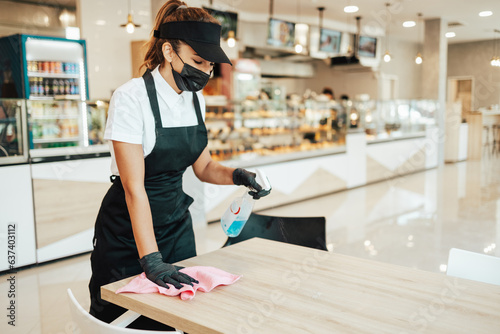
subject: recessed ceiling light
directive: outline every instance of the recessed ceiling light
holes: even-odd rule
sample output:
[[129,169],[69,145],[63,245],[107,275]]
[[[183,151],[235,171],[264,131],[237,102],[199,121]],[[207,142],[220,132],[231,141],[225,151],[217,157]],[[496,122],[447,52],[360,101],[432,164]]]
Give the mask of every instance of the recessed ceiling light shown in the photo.
[[97,25],[102,26],[106,25],[106,21],[104,20],[98,20],[94,23]]
[[348,6],[344,7],[344,12],[347,13],[354,13],[358,11],[360,9],[356,6],[350,5],[352,6]]
[[456,36],[457,35],[453,32],[448,32],[444,35],[448,38],[452,38]]
[[494,13],[491,11],[483,11],[479,13],[479,16],[482,17],[487,17],[492,15]]
[[417,24],[416,23],[415,21],[407,21],[403,22],[403,27],[408,27],[406,28],[413,27]]

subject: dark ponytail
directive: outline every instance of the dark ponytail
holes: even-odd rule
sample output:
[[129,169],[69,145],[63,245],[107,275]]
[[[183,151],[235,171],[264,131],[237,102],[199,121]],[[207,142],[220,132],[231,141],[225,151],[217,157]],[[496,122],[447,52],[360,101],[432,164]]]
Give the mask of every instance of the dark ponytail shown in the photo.
[[[195,7],[187,7],[185,2],[177,0],[169,0],[161,7],[156,16],[153,29],[158,30],[163,23],[175,21],[195,21],[208,22],[220,24],[216,19],[211,16],[208,12],[201,8]],[[169,42],[171,44],[174,51],[178,52],[180,44],[178,40],[166,39],[162,39],[152,36],[146,46],[147,50],[145,55],[144,62],[141,67],[144,66],[148,69],[152,70],[164,62],[164,57],[162,51],[162,47],[165,42]],[[188,8],[177,8],[182,5]]]

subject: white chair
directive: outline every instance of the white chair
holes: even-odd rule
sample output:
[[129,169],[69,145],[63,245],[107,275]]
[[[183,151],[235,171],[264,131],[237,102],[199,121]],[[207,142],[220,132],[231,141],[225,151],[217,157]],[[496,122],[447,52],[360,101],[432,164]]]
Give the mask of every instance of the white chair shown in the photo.
[[491,284],[500,285],[500,258],[498,257],[497,257],[454,248],[450,249],[447,268],[447,275],[467,279]]
[[94,317],[84,310],[75,298],[71,290],[68,287],[67,291],[70,302],[70,306],[72,317],[75,325],[71,327],[74,333],[85,334],[89,333],[96,334],[150,334],[174,333],[183,334],[183,331],[178,330],[174,331],[155,331],[124,328],[138,318],[140,314],[129,310],[109,324],[102,321]]

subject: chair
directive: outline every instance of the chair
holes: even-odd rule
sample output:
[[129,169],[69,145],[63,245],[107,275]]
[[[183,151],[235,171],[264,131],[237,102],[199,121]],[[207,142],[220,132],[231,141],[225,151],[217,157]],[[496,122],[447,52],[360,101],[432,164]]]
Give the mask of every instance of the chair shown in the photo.
[[124,328],[137,319],[141,315],[132,311],[128,311],[116,319],[110,324],[104,322],[94,317],[84,310],[75,298],[71,290],[68,287],[67,291],[70,302],[70,308],[74,325],[72,328],[74,334],[78,333],[107,334],[133,334],[174,333],[183,334],[183,332],[179,330],[173,331],[155,331]]
[[452,248],[449,253],[447,269],[447,275],[491,284],[500,285],[500,258],[498,257]]
[[258,237],[271,240],[284,242],[297,245],[324,250],[327,250],[326,245],[326,231],[325,233],[326,219],[323,217],[278,217],[262,215],[252,213],[249,218],[240,234],[236,237],[229,237],[223,247],[231,245],[254,237]]

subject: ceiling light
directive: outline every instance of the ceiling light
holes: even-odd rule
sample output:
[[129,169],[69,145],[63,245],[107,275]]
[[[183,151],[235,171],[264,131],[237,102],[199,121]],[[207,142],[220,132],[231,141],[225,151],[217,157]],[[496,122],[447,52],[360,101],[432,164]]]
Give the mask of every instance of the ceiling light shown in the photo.
[[232,48],[233,47],[236,45],[236,41],[234,31],[232,30],[228,32],[228,37],[227,41],[228,47]]
[[386,62],[390,62],[392,58],[389,52],[390,51],[386,51],[383,57],[383,60]]
[[127,32],[130,34],[132,34],[135,30],[136,27],[140,27],[140,25],[134,23],[132,18],[131,9],[131,5],[130,0],[128,1],[129,13],[127,17],[127,23],[120,25],[120,27],[125,27]]
[[491,66],[498,67],[500,67],[500,57],[498,57],[497,52],[497,33],[499,33],[500,31],[496,29],[493,30],[494,34],[494,54],[490,61]]
[[448,32],[444,35],[448,38],[452,38],[456,36],[457,35],[453,32]]
[[392,58],[390,53],[389,52],[389,30],[391,22],[390,22],[389,8],[391,4],[389,3],[387,3],[385,4],[386,8],[386,17],[388,17],[389,19],[386,26],[386,51],[383,57],[383,60],[388,63],[389,62],[390,62]]
[[[422,13],[417,13],[418,19],[419,24],[417,28],[419,45],[418,47],[420,48],[423,43],[423,41],[421,38],[421,32],[423,24],[422,23]],[[416,56],[415,59],[415,63],[418,65],[422,64],[423,60],[422,54],[418,51]]]
[[129,15],[129,22],[125,25],[127,33],[132,34],[135,30],[135,26],[133,22],[132,23],[131,15]]
[[349,5],[349,6],[344,7],[344,12],[347,13],[354,13],[358,12],[359,8],[358,7],[353,5]]
[[75,14],[70,12],[66,9],[63,9],[60,14],[59,17],[60,22],[63,27],[67,27],[73,25],[72,23],[74,23],[75,19]]
[[415,59],[415,63],[418,65],[422,64],[423,60],[422,55],[419,53],[421,52],[417,53],[417,55]]
[[295,46],[295,52],[297,53],[301,53],[303,50],[303,46],[299,43],[298,42]]
[[404,22],[403,23],[403,27],[410,28],[408,27],[413,27],[417,24],[416,23],[415,21],[406,21]]
[[482,17],[487,17],[492,15],[494,13],[491,11],[483,11],[479,13],[479,16]]

